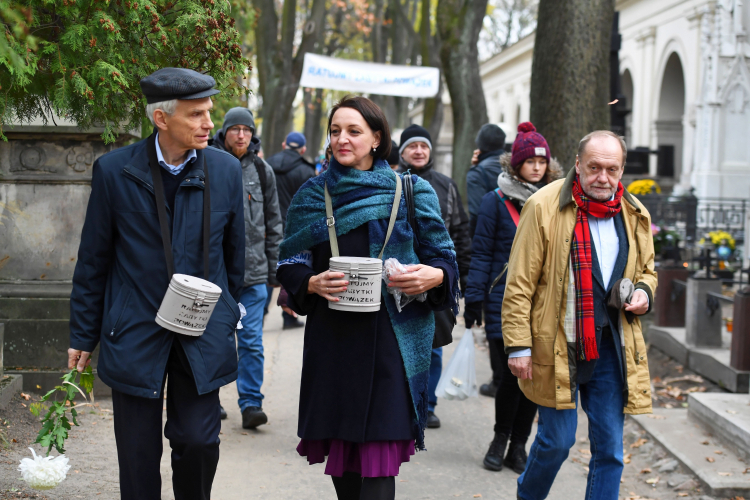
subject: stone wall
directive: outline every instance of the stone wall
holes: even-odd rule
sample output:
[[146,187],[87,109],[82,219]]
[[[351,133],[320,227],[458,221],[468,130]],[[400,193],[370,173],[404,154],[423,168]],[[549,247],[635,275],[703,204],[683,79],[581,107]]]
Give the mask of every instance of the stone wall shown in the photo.
[[28,390],[45,391],[58,383],[61,372],[67,369],[67,349],[69,345],[69,300],[72,276],[76,265],[80,237],[89,198],[93,163],[99,157],[132,137],[124,134],[117,144],[105,145],[98,130],[82,132],[74,126],[18,126],[5,128],[8,142],[0,142],[0,323],[5,323],[4,362],[7,373],[25,373]]

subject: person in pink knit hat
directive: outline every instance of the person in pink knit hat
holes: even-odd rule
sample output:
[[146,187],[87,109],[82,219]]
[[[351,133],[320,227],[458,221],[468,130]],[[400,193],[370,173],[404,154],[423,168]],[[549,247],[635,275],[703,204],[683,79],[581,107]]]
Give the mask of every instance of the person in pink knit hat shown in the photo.
[[524,472],[527,460],[525,445],[529,437],[538,406],[524,396],[518,384],[518,380],[508,366],[509,354],[505,352],[501,315],[504,299],[505,273],[516,231],[519,215],[529,197],[539,189],[562,176],[562,170],[558,162],[551,158],[547,142],[530,122],[519,124],[519,131],[511,152],[499,156],[499,162],[503,169],[496,179],[496,189],[484,195],[481,202],[472,249],[472,259],[465,294],[464,320],[469,329],[474,323],[481,327],[483,314],[495,386],[495,434],[483,462],[485,469],[499,471],[505,467],[519,474]]

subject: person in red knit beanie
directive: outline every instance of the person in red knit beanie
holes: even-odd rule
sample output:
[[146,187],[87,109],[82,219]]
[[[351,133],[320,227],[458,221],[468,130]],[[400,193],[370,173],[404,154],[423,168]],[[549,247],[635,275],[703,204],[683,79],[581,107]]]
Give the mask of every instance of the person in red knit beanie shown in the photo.
[[535,126],[530,122],[524,122],[518,125],[518,133],[512,147],[511,165],[516,174],[527,180],[535,176],[524,175],[520,172],[523,168],[524,173],[531,173],[532,165],[527,165],[527,160],[534,159],[536,166],[536,170],[544,174],[546,167],[551,162],[550,150],[546,140],[541,134],[537,132]]

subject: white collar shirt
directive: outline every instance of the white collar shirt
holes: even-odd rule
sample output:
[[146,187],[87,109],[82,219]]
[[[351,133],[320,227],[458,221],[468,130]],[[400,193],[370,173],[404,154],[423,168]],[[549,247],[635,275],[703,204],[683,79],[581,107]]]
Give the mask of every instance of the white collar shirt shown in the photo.
[[176,166],[168,164],[165,160],[162,153],[159,143],[159,136],[157,132],[155,143],[156,147],[157,159],[160,166],[161,166],[173,175],[177,175],[184,169],[187,164],[194,162],[197,158],[197,154],[195,149],[189,150],[188,155],[185,161],[181,164]]

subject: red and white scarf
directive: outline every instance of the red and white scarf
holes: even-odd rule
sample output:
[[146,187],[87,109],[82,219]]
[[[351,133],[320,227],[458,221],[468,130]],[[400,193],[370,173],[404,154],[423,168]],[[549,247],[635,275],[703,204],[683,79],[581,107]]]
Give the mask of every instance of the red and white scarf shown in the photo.
[[621,211],[621,200],[624,190],[622,183],[619,183],[613,200],[602,202],[591,199],[582,190],[578,175],[572,185],[572,195],[578,208],[573,240],[571,247],[571,261],[575,279],[576,297],[576,334],[577,358],[583,361],[589,361],[599,358],[596,342],[593,293],[591,240],[588,219],[589,215],[600,218],[612,218]]

